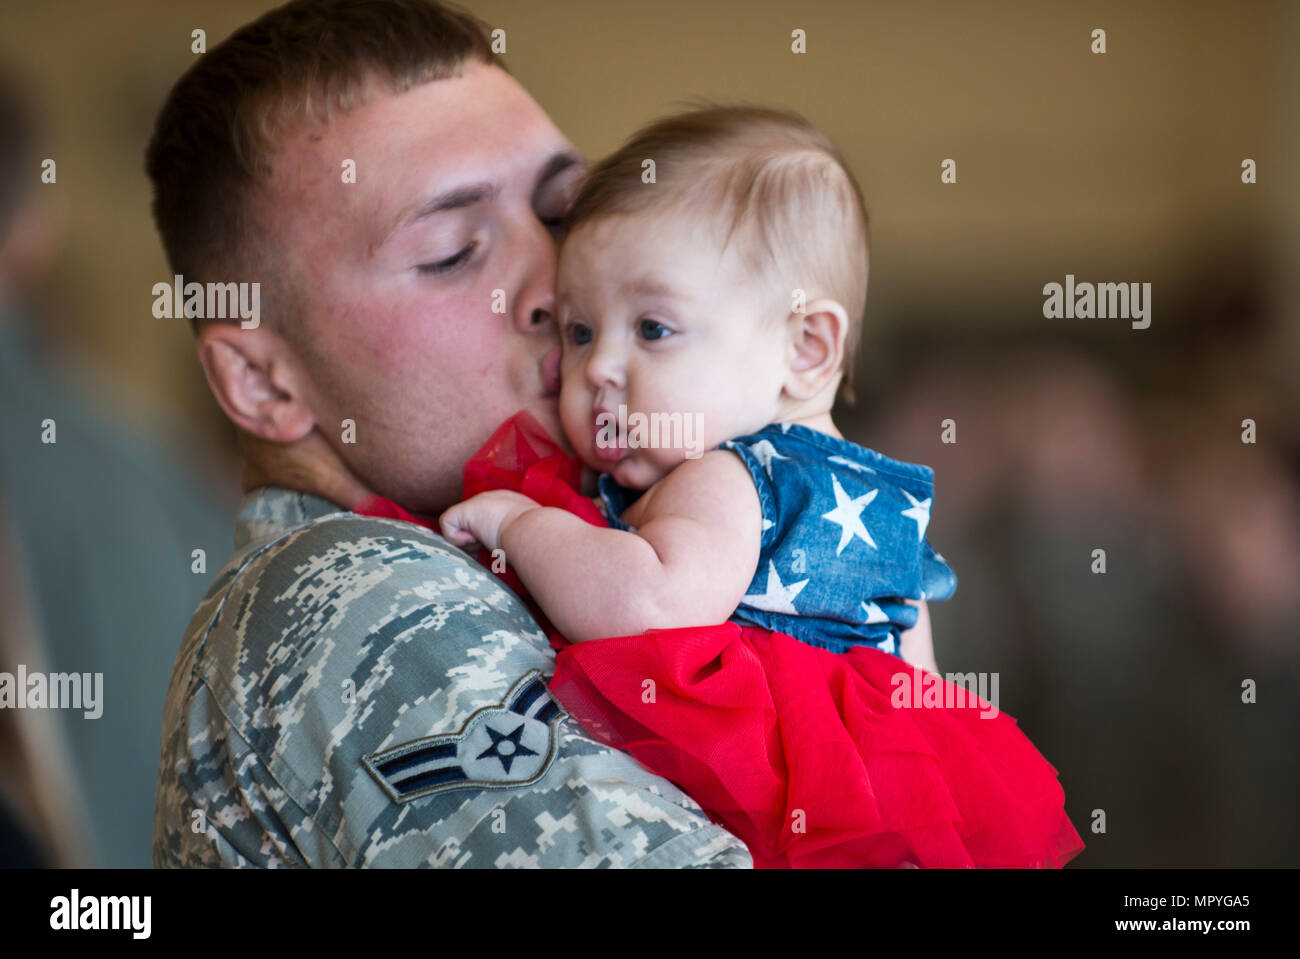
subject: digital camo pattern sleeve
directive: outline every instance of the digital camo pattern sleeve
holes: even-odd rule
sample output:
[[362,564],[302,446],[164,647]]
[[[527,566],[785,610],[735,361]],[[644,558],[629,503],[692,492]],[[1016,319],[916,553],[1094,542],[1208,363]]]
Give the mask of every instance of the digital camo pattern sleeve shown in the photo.
[[521,601],[473,561],[438,537],[409,524],[339,513],[283,533],[235,556],[199,607],[177,661],[167,699],[155,819],[156,866],[750,867],[744,843],[708,821],[698,806],[675,786],[645,771],[629,757],[595,742],[548,696],[544,681],[554,669],[554,654]]

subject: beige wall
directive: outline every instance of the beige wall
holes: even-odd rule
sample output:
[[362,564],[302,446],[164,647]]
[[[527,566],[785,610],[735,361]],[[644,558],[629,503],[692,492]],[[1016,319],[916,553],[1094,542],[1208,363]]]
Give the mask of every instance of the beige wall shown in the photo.
[[[1274,353],[1277,370],[1293,364],[1297,345],[1294,266],[1300,214],[1296,184],[1299,17],[1285,3],[1003,3],[703,2],[608,3],[483,0],[467,6],[508,35],[507,63],[574,142],[594,157],[611,148],[636,125],[694,94],[781,103],[806,112],[838,141],[861,179],[873,221],[874,260],[868,309],[869,327],[886,330],[908,323],[970,334],[998,324],[1033,336],[1044,330],[1041,285],[1073,272],[1081,279],[1155,282],[1155,336],[1173,329],[1209,273],[1260,267],[1290,350]],[[148,213],[142,154],[157,106],[190,60],[190,30],[203,27],[211,45],[270,5],[256,2],[15,2],[0,5],[0,54],[34,80],[44,103],[59,174],[58,196],[66,205],[67,244],[45,288],[54,326],[65,342],[94,354],[142,396],[147,417],[164,408],[211,428],[221,421],[203,386],[183,324],[152,318],[150,287],[168,274]],[[1239,163],[1247,155],[1258,160],[1261,182],[1250,188],[1239,183]],[[939,184],[939,162],[947,156],[958,160],[958,184]],[[1109,53],[1089,53],[1089,31],[1107,29]],[[807,30],[808,53],[790,53],[790,30]],[[1096,321],[1084,335],[1116,337],[1117,331]]]

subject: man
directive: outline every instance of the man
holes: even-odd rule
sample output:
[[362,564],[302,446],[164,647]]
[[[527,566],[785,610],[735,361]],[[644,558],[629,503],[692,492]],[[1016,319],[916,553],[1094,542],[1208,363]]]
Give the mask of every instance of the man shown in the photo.
[[417,513],[436,514],[459,499],[461,467],[506,417],[526,408],[558,436],[558,337],[552,315],[555,236],[583,167],[574,149],[494,57],[478,20],[421,0],[297,0],[245,27],[197,61],[169,94],[147,154],[155,214],[172,268],[187,283],[260,283],[260,315],[227,319],[194,316],[199,356],[213,394],[239,431],[248,463],[234,555],[217,576],[189,626],[168,691],[156,807],[154,861],[157,866],[750,866],[744,844],[709,821],[681,791],[589,737],[545,692],[554,654],[521,600],[444,539],[414,524],[358,516],[348,509],[373,491]]

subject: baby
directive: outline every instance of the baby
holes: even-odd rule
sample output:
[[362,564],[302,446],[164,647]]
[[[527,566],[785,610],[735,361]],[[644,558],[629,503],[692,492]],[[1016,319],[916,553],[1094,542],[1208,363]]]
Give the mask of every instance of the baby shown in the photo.
[[[987,710],[935,673],[925,601],[950,598],[957,578],[925,539],[933,493],[931,469],[894,460],[845,440],[829,413],[839,390],[851,401],[851,373],[867,291],[868,223],[859,189],[833,144],[796,114],[754,107],[712,107],[655,122],[594,169],[574,205],[558,268],[557,312],[563,339],[561,421],[580,462],[599,474],[596,503],[610,527],[592,525],[567,468],[558,488],[552,462],[527,487],[561,506],[544,506],[510,488],[481,491],[439,517],[444,537],[497,550],[568,645],[558,650],[549,690],[580,725],[678,786],[749,847],[756,867],[1058,867],[1083,850],[1054,770],[1004,712]],[[913,679],[943,693],[921,703],[899,693]],[[520,456],[502,455],[507,475]]]
[[957,577],[925,539],[933,492],[932,469],[891,459],[843,439],[830,414],[837,392],[852,400],[852,372],[867,292],[868,221],[859,187],[833,144],[803,118],[783,111],[746,106],[704,108],[650,124],[592,171],[573,207],[558,266],[557,313],[563,342],[561,419],[575,453],[600,476],[598,504],[612,527],[605,529],[511,491],[483,492],[448,509],[438,520],[447,540],[499,549],[556,628],[571,642],[731,621],[781,632],[836,653],[866,644],[935,671],[925,601],[950,598]]

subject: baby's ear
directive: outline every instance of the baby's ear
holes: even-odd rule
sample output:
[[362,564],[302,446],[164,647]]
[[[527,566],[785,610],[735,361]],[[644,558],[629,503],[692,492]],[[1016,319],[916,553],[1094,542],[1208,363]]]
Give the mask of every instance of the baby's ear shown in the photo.
[[790,313],[786,320],[789,339],[789,372],[785,386],[787,394],[798,400],[809,399],[835,383],[842,367],[848,324],[847,312],[839,302],[827,297],[809,302],[803,310]]

